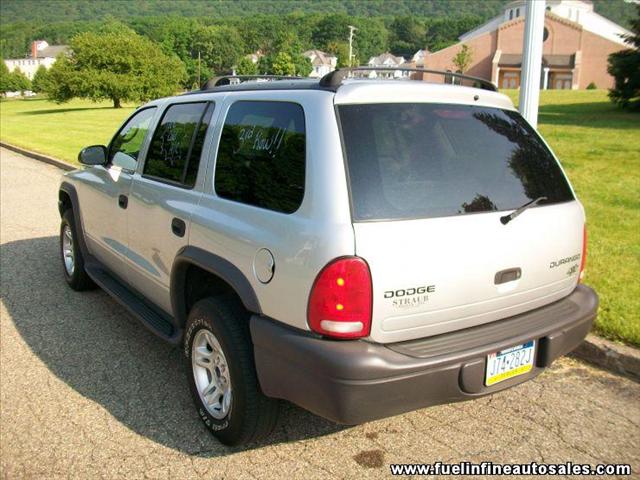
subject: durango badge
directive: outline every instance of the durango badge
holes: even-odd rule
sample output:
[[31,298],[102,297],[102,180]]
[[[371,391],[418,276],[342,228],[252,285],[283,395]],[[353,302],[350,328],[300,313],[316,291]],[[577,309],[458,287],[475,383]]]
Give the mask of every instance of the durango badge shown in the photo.
[[569,257],[559,259],[555,261],[551,261],[549,267],[551,269],[558,267],[564,264],[573,262],[578,260],[581,258],[581,254],[579,253]]

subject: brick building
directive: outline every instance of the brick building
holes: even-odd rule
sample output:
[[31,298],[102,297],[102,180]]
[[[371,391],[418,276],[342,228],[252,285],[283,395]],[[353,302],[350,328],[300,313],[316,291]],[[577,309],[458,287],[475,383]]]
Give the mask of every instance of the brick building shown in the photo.
[[[587,0],[547,0],[544,36],[541,84],[542,89],[583,89],[593,82],[599,88],[613,87],[613,79],[607,72],[607,58],[609,54],[628,47],[620,35],[631,32],[594,12],[592,1]],[[524,28],[525,0],[519,0],[507,4],[502,14],[460,37],[460,42],[437,52],[427,53],[424,58],[425,68],[456,72],[453,59],[464,44],[472,50],[472,63],[465,73],[490,80],[501,88],[519,88],[520,81]],[[426,74],[425,80],[434,81]]]

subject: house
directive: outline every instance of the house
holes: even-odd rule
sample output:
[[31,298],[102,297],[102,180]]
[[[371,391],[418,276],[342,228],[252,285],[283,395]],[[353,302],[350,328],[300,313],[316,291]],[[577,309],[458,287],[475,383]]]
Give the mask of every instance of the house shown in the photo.
[[262,51],[261,50],[257,50],[256,52],[249,54],[245,55],[245,58],[247,58],[252,61],[253,64],[257,64],[264,55]]
[[329,54],[316,49],[303,52],[303,56],[304,56],[310,59],[313,69],[309,76],[310,77],[321,77],[335,70],[337,65],[337,58],[335,55]]
[[397,57],[390,53],[387,52],[380,55],[370,58],[368,62],[368,67],[397,67],[405,63],[405,59],[401,56]]
[[70,48],[65,45],[49,45],[45,40],[37,40],[32,42],[30,55],[21,59],[5,59],[4,61],[9,71],[12,72],[18,67],[31,81],[40,65],[44,65],[48,70],[55,62],[58,55],[62,53],[66,53]]
[[[607,72],[607,57],[612,53],[629,47],[620,36],[631,32],[595,12],[591,0],[547,0],[544,26],[541,89],[583,89],[593,82],[598,88],[609,88],[613,86],[613,79]],[[519,0],[508,3],[500,15],[459,37],[459,43],[425,55],[425,68],[457,72],[452,60],[465,44],[472,51],[472,63],[464,73],[490,80],[501,88],[519,88],[520,84],[526,4],[524,0]],[[423,79],[430,81],[441,81],[432,75],[424,74]]]
[[[399,67],[410,68],[413,66],[406,62],[404,57],[400,56],[395,56],[391,53],[385,52],[380,55],[372,57],[369,60],[367,66],[373,68],[394,68]],[[407,72],[398,71],[390,72],[373,72],[368,76],[371,78],[403,78],[408,76]]]
[[423,50],[419,50],[413,55],[410,63],[415,67],[413,68],[420,68],[424,67],[425,63],[425,59],[428,54],[430,54],[429,50],[425,49],[421,49]]

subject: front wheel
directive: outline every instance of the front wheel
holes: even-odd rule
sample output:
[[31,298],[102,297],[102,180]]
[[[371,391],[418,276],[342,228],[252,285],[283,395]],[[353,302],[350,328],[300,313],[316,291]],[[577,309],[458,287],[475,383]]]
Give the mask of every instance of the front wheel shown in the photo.
[[60,233],[60,250],[63,267],[64,276],[67,283],[73,290],[80,291],[95,288],[95,285],[86,272],[84,266],[84,259],[79,246],[73,211],[69,209],[63,213],[61,222]]
[[233,297],[216,297],[201,300],[194,305],[189,314],[184,341],[184,345],[190,389],[199,415],[211,432],[225,445],[245,444],[267,436],[273,429],[277,420],[278,404],[277,400],[266,397],[260,389],[255,368],[252,344],[248,327],[247,313]]

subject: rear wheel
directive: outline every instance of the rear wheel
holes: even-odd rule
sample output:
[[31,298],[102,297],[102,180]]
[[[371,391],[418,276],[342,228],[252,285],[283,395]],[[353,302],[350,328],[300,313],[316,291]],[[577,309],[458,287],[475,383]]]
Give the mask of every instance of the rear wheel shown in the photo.
[[211,432],[223,443],[229,445],[245,444],[267,436],[273,429],[277,419],[278,401],[267,397],[262,392],[258,383],[248,325],[248,314],[233,297],[215,297],[201,300],[194,305],[189,315],[185,336],[184,345],[190,389],[199,415]]
[[78,243],[77,231],[74,218],[73,211],[69,209],[63,213],[61,222],[60,233],[60,250],[63,267],[63,271],[66,282],[73,290],[80,291],[95,288],[95,285],[86,272],[84,266],[84,259]]

